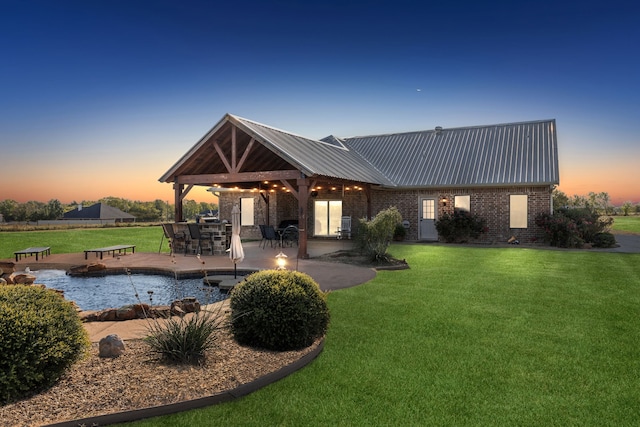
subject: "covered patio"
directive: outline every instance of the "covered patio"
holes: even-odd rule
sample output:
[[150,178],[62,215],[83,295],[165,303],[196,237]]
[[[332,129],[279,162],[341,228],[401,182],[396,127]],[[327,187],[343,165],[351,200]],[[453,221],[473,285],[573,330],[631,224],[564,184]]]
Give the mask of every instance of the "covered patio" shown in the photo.
[[[314,228],[311,199],[317,197],[319,193],[332,194],[334,198],[347,205],[342,210],[354,218],[371,217],[371,188],[389,180],[364,163],[362,158],[344,147],[337,138],[328,137],[320,141],[312,140],[235,116],[227,114],[160,178],[161,182],[172,183],[175,197],[175,217],[177,223],[184,221],[182,202],[194,186],[209,186],[214,194],[219,195],[221,219],[229,219],[233,204],[239,204],[242,212],[243,237],[259,237],[257,225],[277,225],[284,220],[297,221],[299,234],[297,259],[306,259],[310,257],[308,241]],[[326,225],[326,237],[334,237],[338,227],[333,223]]]

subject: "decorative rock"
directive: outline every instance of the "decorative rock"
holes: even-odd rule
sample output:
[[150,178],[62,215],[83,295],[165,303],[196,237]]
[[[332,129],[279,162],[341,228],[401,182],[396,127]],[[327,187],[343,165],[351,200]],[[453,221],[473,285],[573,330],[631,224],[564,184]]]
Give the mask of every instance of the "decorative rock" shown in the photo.
[[15,273],[15,272],[11,274],[12,282],[15,284],[20,284],[29,285],[33,284],[36,279],[36,276],[26,273]]
[[86,266],[88,272],[92,272],[101,271],[106,269],[106,265],[103,263],[91,263]]
[[90,322],[97,321],[98,319],[98,312],[96,311],[82,311],[78,314],[82,322]]
[[10,274],[14,272],[15,272],[15,263],[13,262],[0,262],[0,275],[5,274]]
[[155,318],[166,318],[170,317],[171,313],[171,307],[167,305],[164,305],[160,306],[155,306],[150,308],[149,313],[150,313],[150,317]]
[[103,358],[107,358],[108,357],[112,358],[120,356],[125,350],[125,346],[123,340],[117,335],[113,334],[105,337],[100,340],[99,345],[99,356]]
[[89,273],[93,273],[102,271],[106,269],[106,265],[103,263],[89,263],[91,264],[73,266],[68,270],[67,274],[71,276],[81,276],[85,275]]
[[143,304],[137,303],[139,304],[135,304],[132,306],[135,311],[136,314],[136,318],[144,318],[149,316],[150,310],[150,306],[147,304],[141,303]]
[[131,320],[137,318],[137,314],[135,309],[133,306],[129,305],[130,306],[125,306],[120,308],[116,310],[116,320]]
[[175,315],[181,315],[187,313],[197,312],[200,311],[200,304],[195,297],[188,297],[181,300],[177,300],[172,302],[171,307],[171,312]]
[[172,305],[171,310],[171,314],[178,316],[181,316],[187,313],[178,305]]
[[97,320],[100,321],[115,321],[116,319],[116,315],[117,309],[107,309],[100,311],[97,315]]
[[2,285],[6,285],[8,284],[6,280],[4,278],[0,277],[0,286]]

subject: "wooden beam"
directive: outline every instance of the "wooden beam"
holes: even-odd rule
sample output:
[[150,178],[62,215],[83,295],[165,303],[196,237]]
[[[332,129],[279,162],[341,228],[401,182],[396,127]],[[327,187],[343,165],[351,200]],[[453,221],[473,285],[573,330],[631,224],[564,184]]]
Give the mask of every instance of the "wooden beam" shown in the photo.
[[232,173],[233,171],[221,148],[216,140],[213,141],[213,146],[218,154],[228,172]]
[[237,166],[237,142],[236,135],[237,127],[233,124],[231,130],[232,135],[231,140],[231,168],[230,172],[234,173],[238,173]]
[[208,185],[217,184],[262,181],[272,181],[279,180],[296,179],[301,176],[301,172],[297,170],[283,170],[281,171],[265,171],[219,174],[181,175],[177,177],[177,182],[181,184]]
[[248,155],[252,148],[255,141],[256,140],[252,137],[242,156],[240,160],[237,165],[237,169],[236,172],[239,172],[242,168],[242,167],[248,156]]
[[299,199],[298,191],[287,181],[285,180],[281,180],[281,182],[291,193],[297,199]]

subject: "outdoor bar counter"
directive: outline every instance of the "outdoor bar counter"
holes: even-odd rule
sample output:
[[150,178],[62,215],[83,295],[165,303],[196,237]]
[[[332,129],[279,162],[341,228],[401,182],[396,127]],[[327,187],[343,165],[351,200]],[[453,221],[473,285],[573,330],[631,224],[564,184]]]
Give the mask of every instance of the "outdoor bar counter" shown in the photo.
[[[201,235],[209,234],[212,239],[202,238],[200,242],[201,248],[201,255],[206,255],[210,254],[219,255],[225,254],[226,249],[229,247],[231,234],[231,224],[219,222],[205,222],[203,223],[197,223],[198,229]],[[174,233],[178,236],[182,233],[186,238],[186,254],[197,254],[198,250],[198,239],[190,233],[187,222],[173,223]],[[185,253],[185,240],[177,238],[174,241],[174,246],[173,250],[175,254]]]

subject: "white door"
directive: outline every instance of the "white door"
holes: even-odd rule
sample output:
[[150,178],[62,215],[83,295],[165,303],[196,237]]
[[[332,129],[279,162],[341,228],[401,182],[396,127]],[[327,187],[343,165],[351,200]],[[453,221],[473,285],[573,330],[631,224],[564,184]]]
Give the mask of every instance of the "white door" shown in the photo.
[[435,226],[436,216],[435,203],[435,199],[425,198],[420,200],[419,235],[419,240],[437,240],[438,238],[437,232]]

